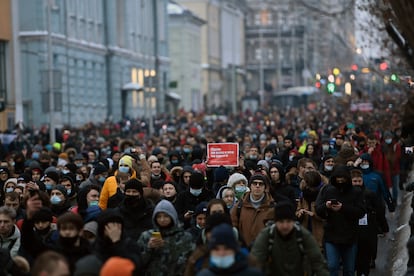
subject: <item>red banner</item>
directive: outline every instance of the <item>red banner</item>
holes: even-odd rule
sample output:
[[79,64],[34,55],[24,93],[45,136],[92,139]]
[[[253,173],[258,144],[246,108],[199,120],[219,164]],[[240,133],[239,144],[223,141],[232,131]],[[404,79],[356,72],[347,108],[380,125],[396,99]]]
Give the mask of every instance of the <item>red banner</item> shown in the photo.
[[236,167],[239,166],[239,143],[208,143],[207,146],[207,166],[211,167],[228,166],[232,166]]

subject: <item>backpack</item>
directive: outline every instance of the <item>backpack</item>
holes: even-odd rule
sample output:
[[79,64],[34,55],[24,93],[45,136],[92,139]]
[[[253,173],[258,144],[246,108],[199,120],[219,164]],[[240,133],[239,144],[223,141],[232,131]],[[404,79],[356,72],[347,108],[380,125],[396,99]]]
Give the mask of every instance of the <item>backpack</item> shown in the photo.
[[[295,222],[294,226],[296,233],[296,239],[301,255],[303,256],[305,253],[303,241],[303,235],[299,222]],[[268,254],[269,258],[270,258],[274,242],[274,237],[275,225],[274,223],[269,227],[269,231],[268,250]]]

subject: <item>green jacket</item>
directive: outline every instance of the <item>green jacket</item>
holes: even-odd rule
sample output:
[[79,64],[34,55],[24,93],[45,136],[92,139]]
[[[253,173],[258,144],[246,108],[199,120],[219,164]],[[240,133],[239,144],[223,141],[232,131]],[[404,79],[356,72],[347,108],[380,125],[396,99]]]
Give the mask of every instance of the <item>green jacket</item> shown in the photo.
[[[272,226],[269,226],[262,230],[258,236],[252,248],[251,253],[261,263],[262,267],[266,269],[266,275],[306,275],[327,276],[329,275],[326,262],[316,241],[309,231],[297,224],[301,228],[297,231],[295,226],[291,233],[286,237],[282,238],[278,233],[274,225],[272,230],[270,230]],[[273,232],[273,246],[271,246],[271,255],[270,257],[269,241],[270,233]],[[299,242],[300,237],[302,237],[303,242]],[[303,250],[299,249],[301,244],[303,246]]]

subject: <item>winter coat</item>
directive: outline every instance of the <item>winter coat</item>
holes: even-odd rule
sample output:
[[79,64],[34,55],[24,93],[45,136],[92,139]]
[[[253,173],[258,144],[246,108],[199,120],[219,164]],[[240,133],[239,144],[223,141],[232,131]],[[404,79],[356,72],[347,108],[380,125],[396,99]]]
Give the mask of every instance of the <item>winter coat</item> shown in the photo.
[[[370,154],[372,161],[372,167],[373,169],[378,171],[384,175],[385,182],[388,187],[392,187],[391,178],[389,164],[385,157],[381,144],[377,144],[375,148],[371,154]],[[361,153],[368,152],[368,148],[367,148]]]
[[195,275],[200,276],[213,276],[217,275],[252,276],[260,276],[264,275],[259,269],[252,267],[248,265],[248,259],[246,255],[240,252],[237,252],[235,258],[235,262],[233,265],[226,269],[215,267],[210,265],[209,269],[204,269]]
[[91,248],[89,242],[85,239],[80,237],[79,246],[71,246],[65,245],[60,243],[60,239],[58,238],[56,245],[53,249],[54,250],[60,253],[64,256],[65,256],[69,264],[70,271],[73,273],[75,269],[75,265],[78,260],[90,254],[91,252]]
[[145,199],[145,207],[127,207],[123,201],[118,208],[115,209],[116,211],[117,209],[123,218],[124,222],[124,229],[126,236],[132,239],[132,240],[136,240],[140,237],[141,233],[152,228],[153,223],[152,225],[153,206],[150,201]]
[[10,252],[11,257],[18,255],[18,249],[19,251],[21,240],[20,242],[21,236],[21,235],[20,231],[16,225],[13,225],[13,229],[11,235],[7,237],[1,237],[0,235],[0,248],[3,248],[9,250]]
[[[183,222],[184,220],[184,215],[187,211],[192,210],[190,211],[195,211],[196,206],[201,202],[205,201],[207,202],[214,198],[214,194],[210,191],[204,188],[203,189],[200,195],[196,197],[196,196],[192,195],[189,190],[187,190],[178,194],[177,199],[175,204],[179,219]],[[185,226],[187,228],[191,225],[187,222]]]
[[391,177],[400,174],[401,154],[402,156],[401,148],[401,144],[398,142],[393,142],[392,144],[388,145],[384,143],[382,148],[383,148],[384,155],[386,160],[389,164],[389,168],[390,174]]
[[383,198],[390,212],[393,212],[395,209],[394,203],[389,191],[386,186],[384,182],[384,180],[381,174],[375,171],[370,167],[370,168],[362,170],[363,174],[363,182],[366,189],[372,191],[377,194],[379,198]]
[[[316,242],[311,233],[301,226],[297,225],[300,229],[300,233],[296,230],[296,226],[286,237],[281,237],[274,225],[267,227],[260,232],[252,248],[251,253],[257,260],[261,262],[263,268],[267,266],[267,275],[304,275],[304,271],[309,273],[305,275],[325,276],[329,275],[326,262]],[[269,251],[269,244],[270,236],[273,231],[273,245]],[[302,236],[303,242],[301,243],[303,247],[303,253],[300,248],[300,244],[298,241],[298,237]]]
[[[259,233],[265,226],[266,222],[274,219],[274,210],[273,208],[274,202],[270,194],[266,193],[264,198],[259,208],[255,208],[250,201],[250,192],[246,193],[241,202],[234,206],[231,211],[231,217],[233,226],[237,228],[241,236],[245,242],[247,246],[251,246],[253,242]],[[241,208],[239,208],[239,204],[241,204]]]
[[[101,190],[99,198],[99,207],[103,210],[107,209],[108,200],[110,197],[116,194],[118,186],[116,179],[116,175],[118,174],[118,170],[114,172],[114,176],[111,176],[106,179]],[[135,170],[131,169],[132,170],[131,179],[136,178],[137,178]]]
[[[335,169],[332,175],[330,184],[324,186],[320,191],[316,200],[316,212],[318,216],[326,220],[324,231],[324,240],[327,242],[339,244],[351,244],[357,241],[358,220],[363,217],[366,212],[363,201],[363,195],[361,189],[352,186],[350,175],[345,166],[339,169]],[[331,199],[336,199],[342,204],[342,208],[338,211],[334,211],[326,207],[326,202]],[[346,178],[346,183],[341,188],[336,182],[336,177],[342,177]]]
[[301,209],[305,209],[314,213],[312,217],[306,214],[304,214],[300,217],[298,216],[302,226],[311,232],[317,243],[322,249],[323,245],[324,225],[324,220],[317,215],[316,212],[315,206],[315,202],[309,202],[303,198],[301,198],[298,204],[297,210],[299,211]]
[[[145,271],[145,275],[183,275],[188,256],[189,256],[195,247],[191,234],[183,230],[180,226],[177,213],[173,205],[168,200],[161,200],[154,209],[152,220],[155,228],[142,233],[138,240],[138,244],[140,248]],[[148,247],[148,243],[154,231],[159,231],[165,243],[163,247],[154,249]],[[156,222],[156,215],[162,211],[172,218],[172,225],[167,228],[159,228]]]

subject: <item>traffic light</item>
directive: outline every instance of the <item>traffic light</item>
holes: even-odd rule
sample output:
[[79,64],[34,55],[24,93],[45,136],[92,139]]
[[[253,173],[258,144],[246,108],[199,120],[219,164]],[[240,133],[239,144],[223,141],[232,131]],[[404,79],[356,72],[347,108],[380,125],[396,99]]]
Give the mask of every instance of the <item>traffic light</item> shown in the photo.
[[335,92],[336,85],[335,84],[330,82],[331,83],[328,83],[326,87],[327,87],[327,91],[330,95],[331,94]]
[[381,62],[379,65],[379,69],[382,71],[384,71],[388,69],[388,65],[387,62]]
[[357,64],[353,64],[351,67],[351,70],[354,71],[358,71],[358,65]]
[[320,87],[321,89],[321,83],[322,82],[318,81],[315,83],[315,87],[319,89]]
[[392,75],[391,73],[390,79],[395,82],[399,81],[399,79],[397,75],[398,74],[393,73]]

